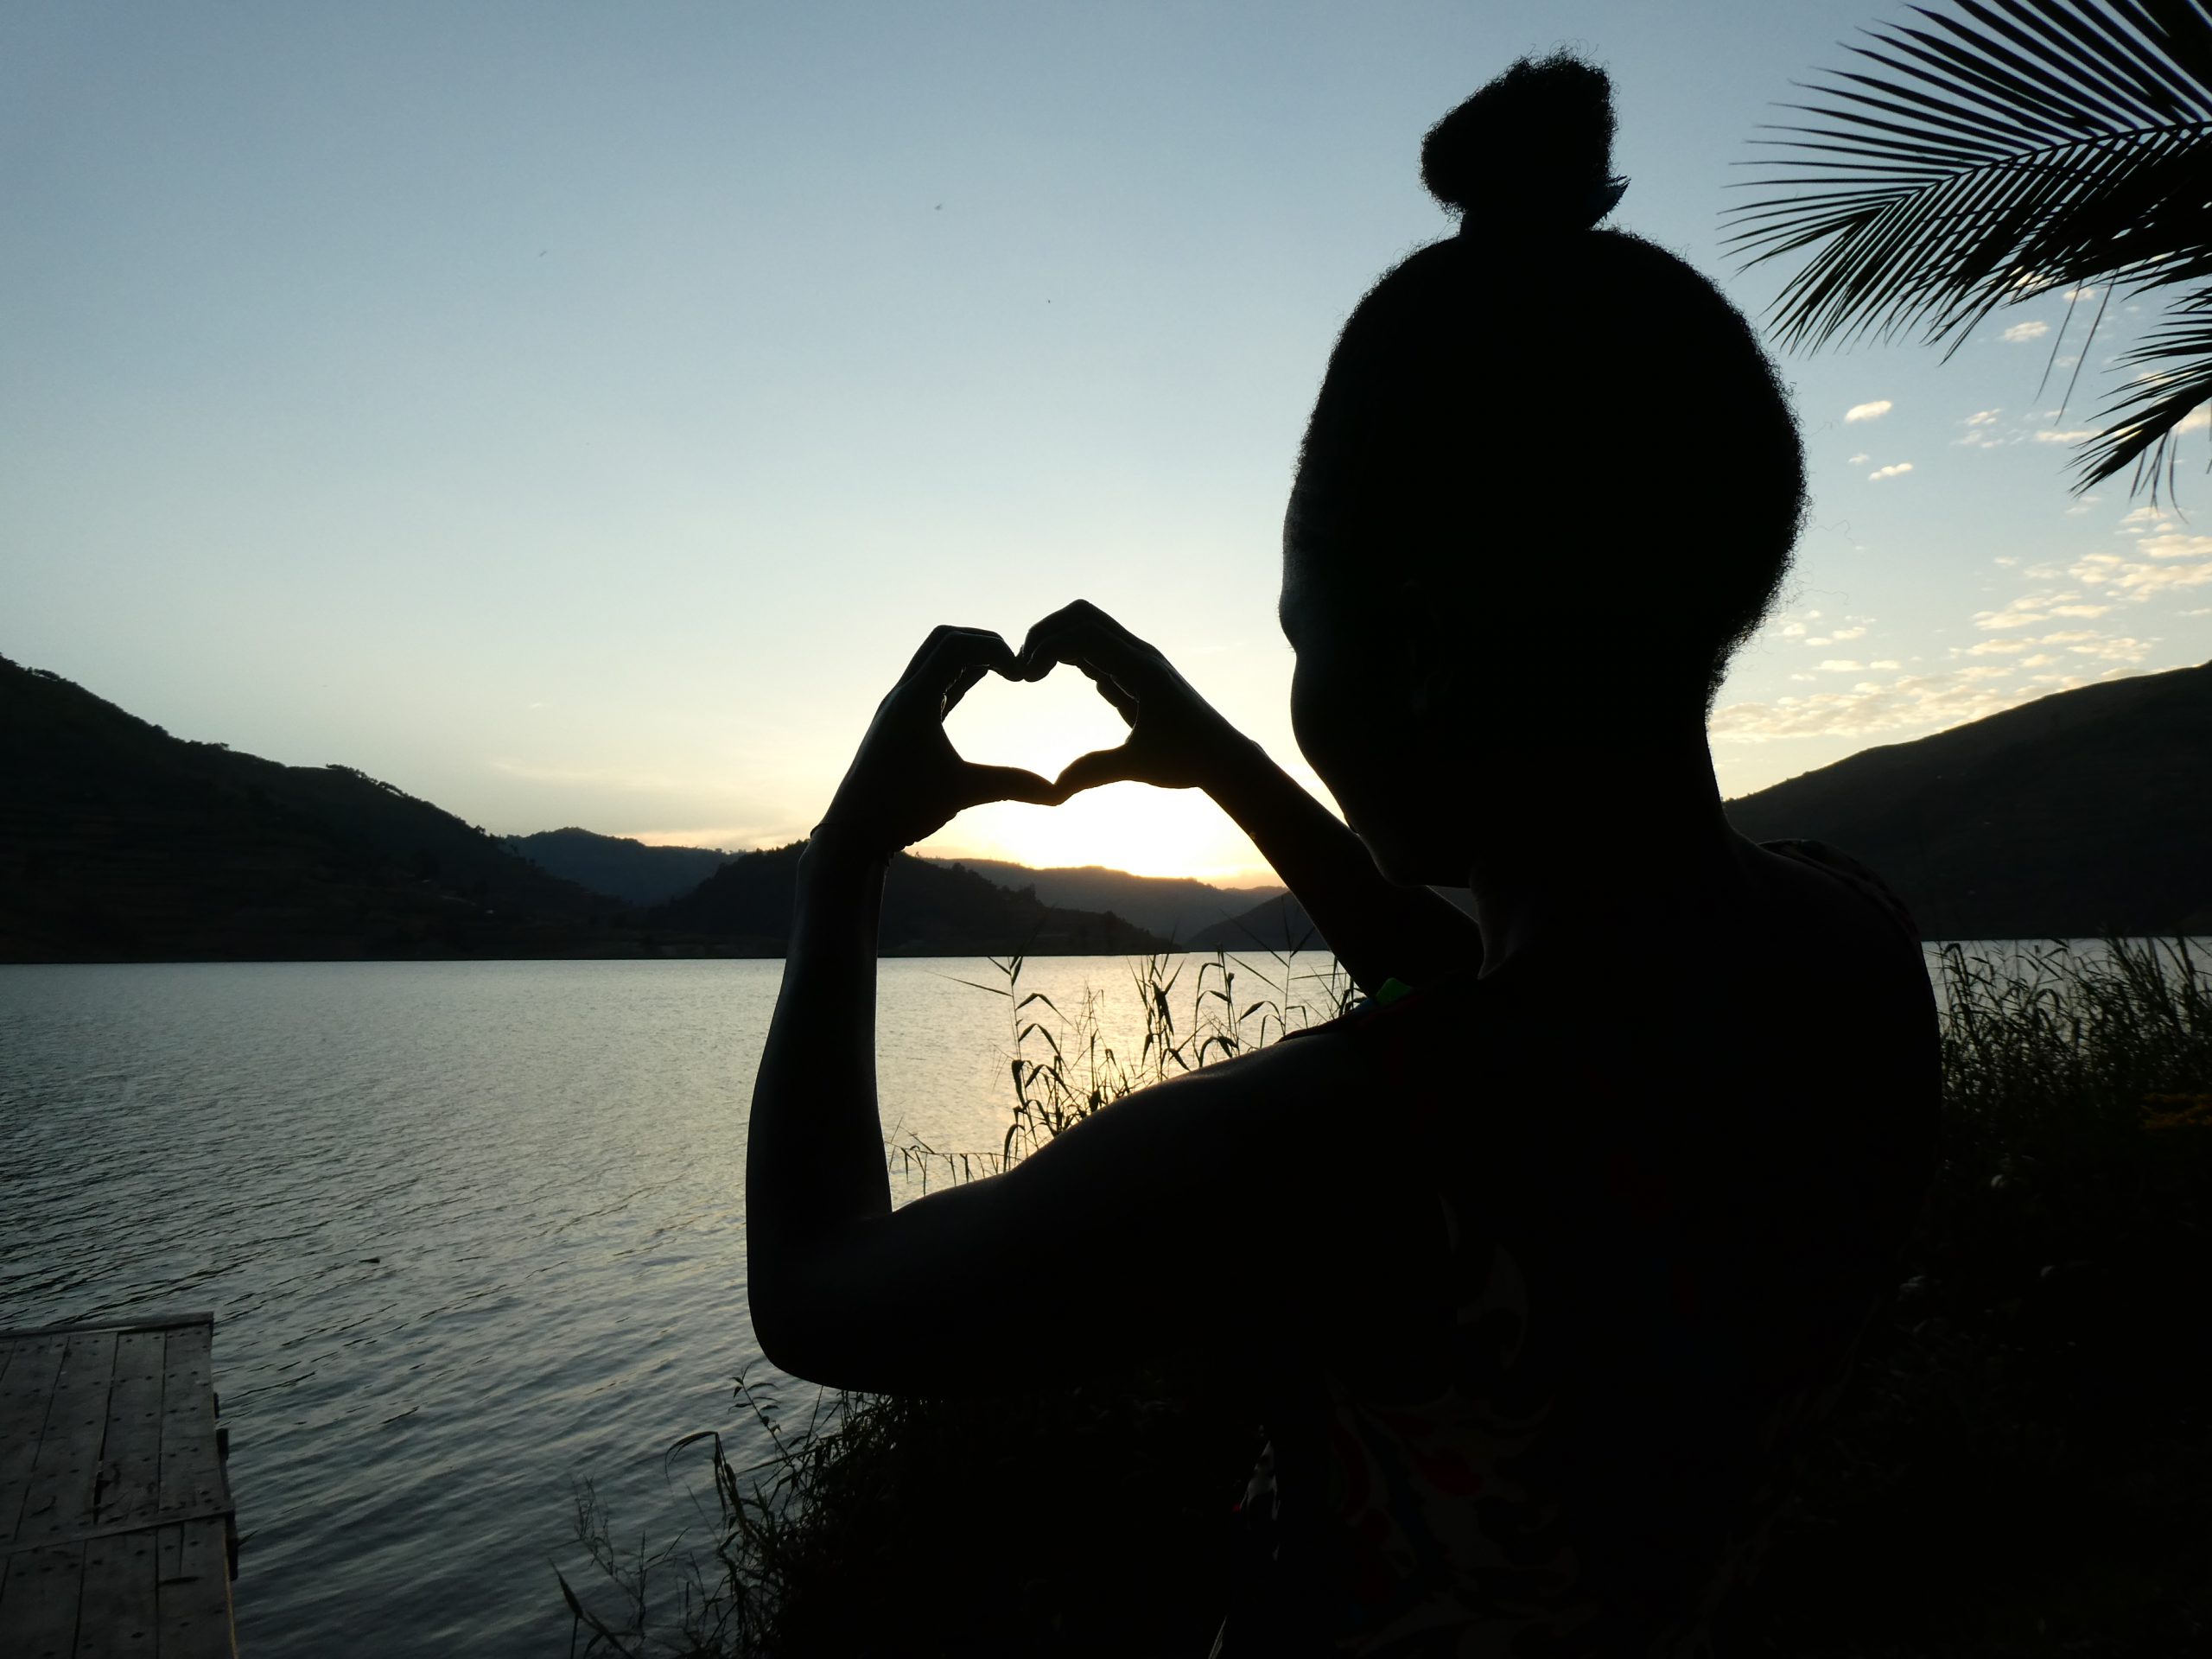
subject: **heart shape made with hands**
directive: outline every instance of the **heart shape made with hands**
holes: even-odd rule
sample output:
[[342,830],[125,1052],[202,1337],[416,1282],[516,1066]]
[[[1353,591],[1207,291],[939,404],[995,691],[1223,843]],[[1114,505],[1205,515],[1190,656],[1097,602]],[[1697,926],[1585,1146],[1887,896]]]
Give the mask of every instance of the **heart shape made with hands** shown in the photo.
[[946,718],[944,727],[958,755],[972,763],[1022,767],[1051,781],[1079,754],[1120,746],[1128,737],[1130,728],[1079,670],[1058,664],[1043,679],[1016,683],[989,672],[970,689]]

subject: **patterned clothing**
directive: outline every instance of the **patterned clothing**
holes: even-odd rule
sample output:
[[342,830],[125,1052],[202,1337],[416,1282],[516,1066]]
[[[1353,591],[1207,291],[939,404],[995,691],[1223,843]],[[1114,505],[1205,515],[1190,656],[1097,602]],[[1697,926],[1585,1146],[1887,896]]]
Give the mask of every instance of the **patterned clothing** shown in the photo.
[[1343,1217],[1346,1227],[1389,1232],[1389,1268],[1340,1295],[1373,1317],[1282,1373],[1313,1379],[1268,1408],[1269,1441],[1240,1510],[1240,1576],[1216,1654],[1529,1659],[1572,1655],[1701,1656],[1730,1588],[1751,1576],[1815,1429],[1840,1395],[1859,1337],[1890,1305],[1904,1245],[1930,1192],[1940,1073],[1934,1004],[1911,922],[1870,872],[1815,843],[1772,843],[1891,913],[1891,934],[1733,990],[1721,1042],[1708,1021],[1617,1020],[1596,987],[1540,972],[1430,987],[1326,1027],[1353,1043],[1403,1114],[1376,1132],[1402,1137],[1395,1174]]

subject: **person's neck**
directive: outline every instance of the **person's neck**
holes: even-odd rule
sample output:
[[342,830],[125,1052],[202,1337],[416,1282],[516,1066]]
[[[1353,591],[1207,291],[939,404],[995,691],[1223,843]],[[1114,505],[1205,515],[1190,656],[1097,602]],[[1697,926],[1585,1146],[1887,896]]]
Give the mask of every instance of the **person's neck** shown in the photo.
[[1470,855],[1470,884],[1484,940],[1484,973],[1494,972],[1540,944],[1547,948],[1618,941],[1623,931],[1671,936],[1701,918],[1712,918],[1739,897],[1745,873],[1743,841],[1727,823],[1701,729],[1630,746],[1583,747],[1569,753],[1522,752],[1486,763],[1482,780],[1486,798],[1497,804],[1478,823]]

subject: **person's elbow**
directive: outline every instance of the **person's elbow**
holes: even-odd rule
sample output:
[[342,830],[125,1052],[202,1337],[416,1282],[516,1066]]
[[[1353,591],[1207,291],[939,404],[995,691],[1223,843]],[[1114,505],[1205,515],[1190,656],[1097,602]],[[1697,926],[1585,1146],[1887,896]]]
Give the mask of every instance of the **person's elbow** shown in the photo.
[[763,1357],[774,1367],[788,1375],[808,1380],[818,1380],[814,1369],[820,1342],[819,1320],[810,1314],[809,1300],[800,1293],[788,1262],[760,1260],[758,1252],[748,1264],[747,1305],[753,1338]]
[[813,1333],[804,1318],[772,1295],[764,1295],[756,1287],[748,1294],[749,1309],[753,1337],[760,1352],[772,1366],[789,1376],[810,1381],[820,1381],[814,1357],[816,1347]]
[[854,1387],[851,1311],[839,1306],[818,1262],[811,1266],[780,1250],[767,1262],[756,1258],[748,1264],[747,1306],[754,1339],[764,1358],[784,1374],[828,1387]]

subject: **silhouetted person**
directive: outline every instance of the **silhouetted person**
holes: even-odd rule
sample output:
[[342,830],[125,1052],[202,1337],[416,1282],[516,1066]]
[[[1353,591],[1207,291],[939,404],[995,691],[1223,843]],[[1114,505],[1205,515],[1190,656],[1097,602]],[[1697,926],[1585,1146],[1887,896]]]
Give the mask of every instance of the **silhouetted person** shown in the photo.
[[[1747,843],[1724,819],[1703,725],[1728,658],[1768,613],[1804,511],[1802,451],[1788,403],[1746,323],[1708,282],[1656,245],[1594,226],[1615,204],[1609,86],[1599,71],[1560,57],[1514,66],[1427,135],[1423,177],[1464,224],[1384,276],[1345,325],[1313,415],[1286,520],[1280,618],[1297,658],[1291,709],[1300,747],[1348,815],[1349,831],[1217,715],[1157,652],[1087,604],[1039,622],[1018,653],[991,632],[940,628],[885,701],[805,857],[791,950],[753,1102],[748,1175],[749,1289],[758,1339],[776,1364],[834,1385],[931,1394],[1039,1382],[1193,1343],[1248,1366],[1270,1439],[1240,1514],[1245,1544],[1217,1652],[1490,1656],[1689,1653],[1756,1556],[1811,1428],[1839,1393],[1859,1335],[1885,1306],[1932,1176],[1939,1062],[1932,994],[1912,926],[1867,871],[1814,845]],[[887,855],[983,799],[1047,801],[1117,778],[1206,790],[1255,838],[1372,1001],[1313,1033],[1140,1093],[1098,1114],[1006,1174],[890,1208],[871,1062],[875,919]],[[1063,662],[1087,673],[1132,725],[1125,747],[1079,759],[1057,781],[960,762],[938,728],[943,713],[986,671],[1033,680]],[[1421,884],[1471,886],[1478,925]]]

